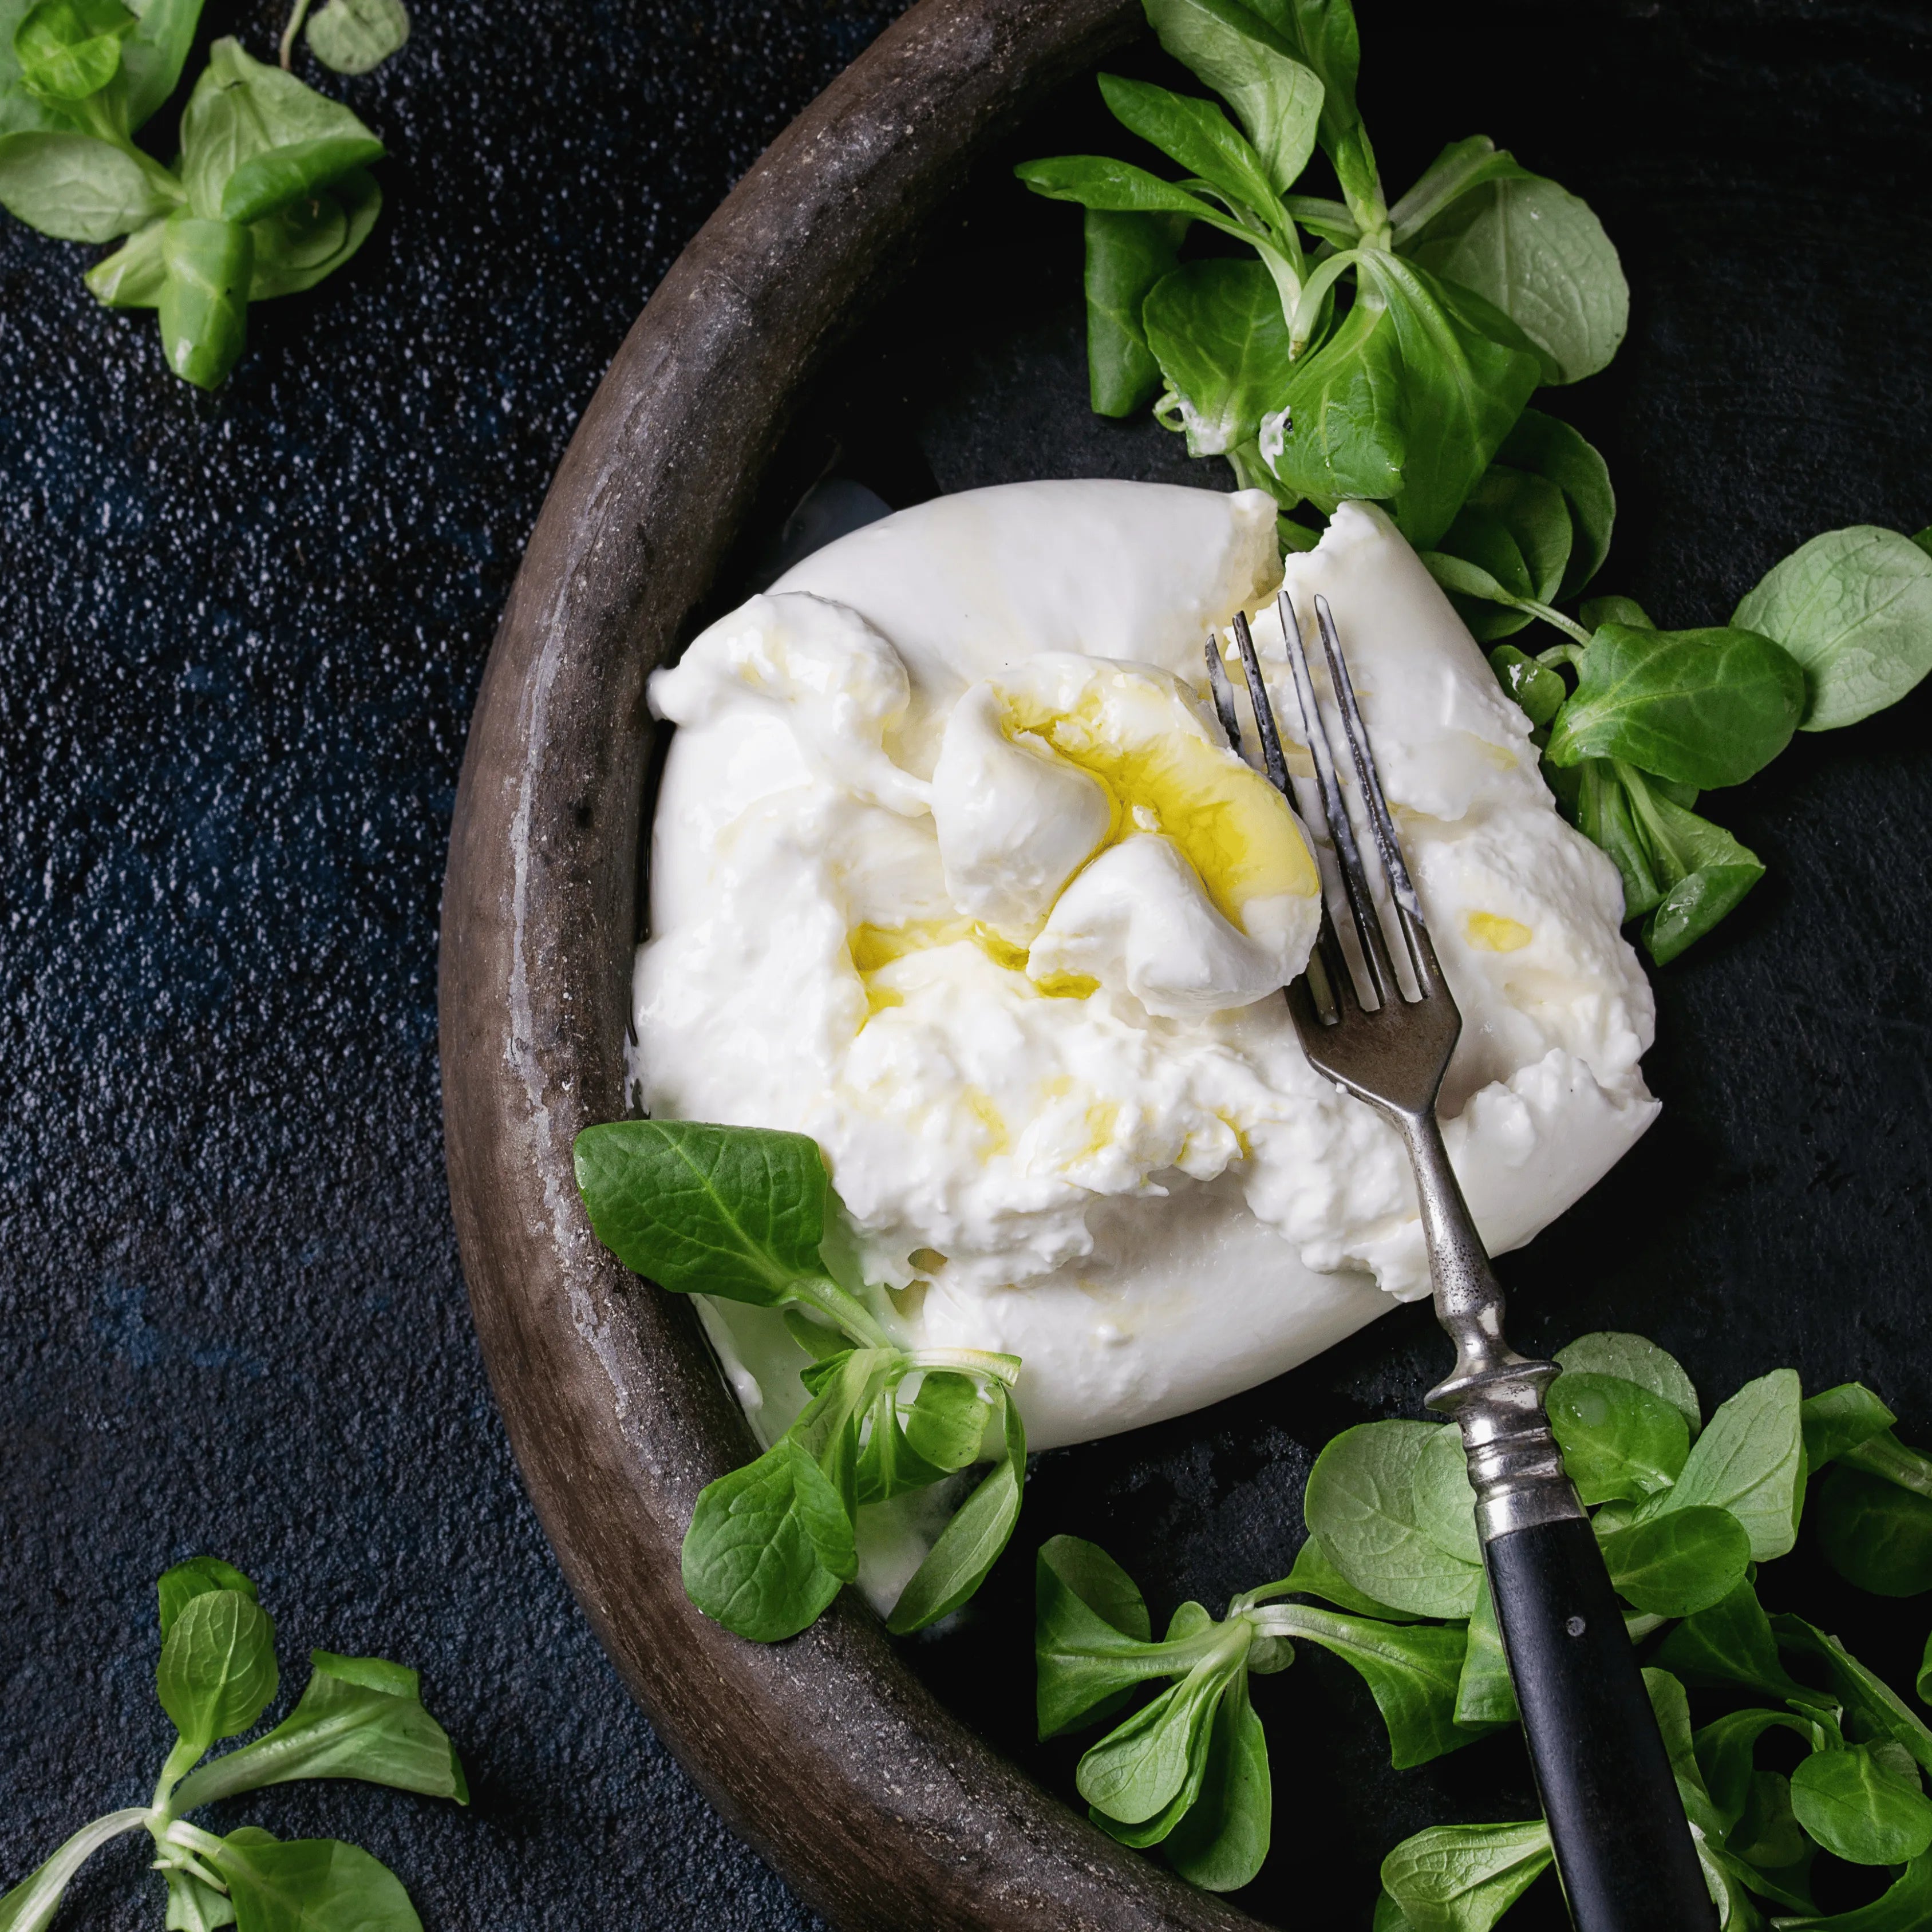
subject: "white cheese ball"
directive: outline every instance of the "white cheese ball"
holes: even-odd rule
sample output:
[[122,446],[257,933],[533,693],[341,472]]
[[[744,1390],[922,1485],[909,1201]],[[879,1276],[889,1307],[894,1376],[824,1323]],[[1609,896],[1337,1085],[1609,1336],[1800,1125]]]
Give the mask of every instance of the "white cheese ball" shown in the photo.
[[[652,1114],[801,1131],[823,1148],[881,1318],[910,1345],[1000,1349],[1024,1358],[1018,1396],[1035,1448],[1089,1438],[1186,1412],[1277,1375],[1429,1286],[1412,1180],[1394,1130],[1307,1066],[1278,989],[1305,962],[1319,906],[1305,824],[1229,754],[1206,700],[1204,640],[1248,609],[1304,813],[1312,772],[1271,598],[1282,577],[1267,496],[1097,481],[1017,484],[934,500],[832,544],[705,634],[651,684],[653,706],[677,723],[652,830],[650,932],[635,972],[634,1077]],[[1603,1175],[1655,1116],[1638,1066],[1654,1026],[1648,984],[1620,932],[1622,892],[1611,862],[1557,816],[1527,726],[1434,581],[1378,509],[1346,505],[1314,551],[1288,558],[1286,586],[1312,643],[1316,593],[1329,598],[1432,934],[1466,1023],[1442,1098],[1445,1141],[1485,1240],[1497,1252],[1526,1243]],[[773,1438],[800,1406],[802,1355],[769,1312],[716,1303],[706,1319],[760,1434]]]

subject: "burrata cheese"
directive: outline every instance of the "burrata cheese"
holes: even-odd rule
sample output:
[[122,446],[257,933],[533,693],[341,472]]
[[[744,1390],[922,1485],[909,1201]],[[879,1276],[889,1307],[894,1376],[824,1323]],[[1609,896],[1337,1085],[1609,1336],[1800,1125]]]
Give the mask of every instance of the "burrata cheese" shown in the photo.
[[[652,706],[676,724],[652,832],[650,927],[634,980],[634,1092],[650,1114],[803,1132],[821,1146],[843,1206],[852,1263],[887,1328],[910,1346],[996,1349],[1023,1358],[1019,1397],[1034,1447],[1087,1439],[1191,1410],[1278,1374],[1430,1286],[1414,1186],[1396,1133],[1308,1067],[1279,990],[1306,960],[1332,857],[1220,731],[1206,692],[1203,641],[1247,609],[1302,802],[1313,780],[1272,598],[1283,581],[1268,496],[1108,482],[1021,484],[945,497],[890,517],[826,547],[707,631],[650,685]],[[1287,560],[1285,586],[1312,639],[1315,595],[1328,598],[1435,944],[1466,1023],[1442,1097],[1444,1139],[1480,1228],[1494,1252],[1524,1244],[1602,1176],[1655,1116],[1639,1068],[1654,1026],[1648,983],[1620,932],[1622,889],[1610,860],[1558,817],[1523,718],[1427,572],[1378,509],[1345,504],[1314,550]],[[772,1440],[801,1403],[800,1352],[775,1314],[719,1302],[706,1321],[759,1433]]]

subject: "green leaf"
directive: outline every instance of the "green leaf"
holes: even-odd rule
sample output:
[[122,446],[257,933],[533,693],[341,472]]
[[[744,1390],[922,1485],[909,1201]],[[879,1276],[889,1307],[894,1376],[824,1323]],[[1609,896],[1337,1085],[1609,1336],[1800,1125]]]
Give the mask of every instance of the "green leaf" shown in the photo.
[[1414,1482],[1418,1522],[1424,1534],[1433,1542],[1480,1570],[1482,1550],[1475,1520],[1475,1497],[1468,1479],[1467,1454],[1460,1429],[1452,1425],[1438,1429],[1424,1447],[1416,1462]]
[[345,1657],[312,1649],[310,1678],[292,1712],[262,1738],[206,1764],[183,1781],[174,1793],[174,1808],[182,1814],[235,1793],[298,1779],[346,1777],[467,1804],[467,1783],[451,1739],[421,1704],[417,1672],[380,1659]]
[[1552,1426],[1582,1501],[1589,1505],[1615,1499],[1637,1500],[1670,1488],[1684,1468],[1690,1450],[1689,1431],[1682,1413],[1660,1395],[1618,1376],[1566,1369],[1550,1389],[1546,1402]]
[[1215,1892],[1236,1890],[1253,1880],[1265,1859],[1271,1838],[1271,1779],[1265,1732],[1249,1698],[1244,1674],[1237,1676],[1220,1701],[1210,1732],[1204,1778],[1195,1801],[1162,1840],[1162,1856],[1168,1864],[1190,1883]]
[[310,51],[321,64],[336,73],[352,75],[366,74],[400,50],[409,38],[411,22],[401,0],[331,0],[309,20],[304,37]]
[[754,1462],[710,1484],[701,1492],[682,1549],[686,1592],[700,1610],[739,1635],[758,1642],[776,1642],[808,1628],[857,1572],[853,1528],[844,1499],[812,1456],[788,1436]]
[[82,277],[86,286],[104,307],[129,308],[158,308],[166,278],[162,247],[166,219],[160,217],[135,232],[112,254],[97,262]]
[[349,109],[317,93],[281,69],[255,62],[232,39],[217,40],[183,115],[182,174],[196,216],[245,224],[256,220],[382,157],[383,146]]
[[1263,414],[1278,402],[1291,378],[1287,328],[1275,287],[1265,268],[1255,262],[1214,259],[1186,264],[1158,283],[1144,304],[1143,316],[1148,344],[1168,383],[1178,394],[1190,454],[1220,454],[1256,436]]
[[1414,1932],[1487,1932],[1552,1861],[1548,1827],[1538,1820],[1517,1823],[1437,1826],[1401,1842],[1384,1860],[1380,1874],[1385,1893],[1398,1906]]
[[[1472,598],[1515,608],[1526,607],[1526,593],[1498,578],[1493,571],[1467,558],[1441,550],[1424,550],[1419,553],[1420,560],[1440,586],[1451,595],[1459,610],[1466,608],[1461,599]],[[1518,586],[1527,582],[1527,571],[1518,554],[1514,559],[1507,550],[1491,559]]]
[[586,1128],[574,1144],[577,1181],[598,1238],[628,1268],[676,1292],[705,1292],[763,1306],[781,1305],[800,1281],[825,1275],[820,1246],[826,1232],[828,1178],[818,1144],[804,1135],[670,1120],[628,1120]]
[[1690,1378],[1672,1356],[1646,1338],[1618,1331],[1604,1331],[1580,1336],[1557,1352],[1554,1359],[1563,1371],[1612,1376],[1631,1382],[1665,1400],[1684,1418],[1690,1440],[1694,1442],[1702,1426],[1698,1397]]
[[1490,137],[1478,135],[1448,144],[1389,212],[1394,241],[1397,248],[1406,248],[1426,224],[1455,200],[1488,181],[1521,177],[1524,172],[1508,152],[1498,150]]
[[[1921,1767],[1932,1771],[1932,1732],[1888,1686],[1848,1653],[1839,1641],[1794,1616],[1780,1615],[1772,1623],[1778,1644],[1783,1650],[1811,1657],[1822,1664],[1833,1695],[1845,1710],[1846,1734],[1858,1742],[1888,1737],[1902,1745]],[[1815,1700],[1816,1692],[1802,1694]]]
[[[1557,484],[1545,476],[1498,460],[1478,478],[1458,519],[1474,510],[1492,518],[1509,533],[1527,569],[1528,594],[1540,602],[1550,602],[1558,594],[1574,542],[1574,530],[1567,497]],[[1455,551],[1454,524],[1444,547]]]
[[1304,1539],[1288,1575],[1281,1585],[1271,1587],[1266,1594],[1298,1593],[1316,1596],[1346,1611],[1394,1622],[1418,1621],[1419,1613],[1402,1610],[1382,1603],[1354,1588],[1332,1562],[1319,1536],[1311,1534]]
[[1810,1873],[1817,1850],[1798,1822],[1792,1808],[1789,1778],[1773,1771],[1755,1770],[1750,1773],[1745,1807],[1726,1844],[1726,1851],[1754,1869],[1743,1881],[1758,1894],[1788,1908],[1809,1914],[1816,1909],[1810,1893]]
[[1657,865],[1629,791],[1618,774],[1628,768],[1607,759],[1586,758],[1570,770],[1552,764],[1545,758],[1541,770],[1574,824],[1610,857],[1618,868],[1623,890],[1624,919],[1636,919],[1655,908],[1664,896],[1665,887],[1658,882]]
[[1178,244],[1188,223],[1178,214],[1126,213],[1088,208],[1084,214],[1086,319],[1091,408],[1097,413],[1118,418],[1132,414],[1150,402],[1161,388],[1161,371],[1148,344],[1142,316],[1143,304],[1154,285],[1177,267]]
[[1641,1672],[1688,1818],[1695,1834],[1713,1840],[1720,1835],[1715,1808],[1704,1784],[1690,1724],[1688,1700],[1683,1684],[1667,1670],[1647,1667]]
[[[1469,1559],[1460,1531],[1451,1532],[1418,1494],[1424,1456],[1433,1442],[1457,1435],[1453,1426],[1390,1420],[1358,1426],[1336,1437],[1325,1448],[1311,1471],[1303,1504],[1309,1528],[1321,1538],[1328,1556],[1351,1585],[1375,1599],[1424,1616],[1467,1617],[1474,1610],[1482,1575],[1480,1564]],[[1454,1533],[1453,1544],[1436,1538]]]
[[1638,1610],[1665,1617],[1684,1618],[1722,1603],[1744,1579],[1750,1561],[1750,1544],[1742,1524],[1726,1510],[1700,1505],[1682,1510],[1609,1534],[1601,1545],[1612,1584]]
[[1649,873],[1656,882],[1656,897],[1642,934],[1647,947],[1658,964],[1666,964],[1730,914],[1764,874],[1762,863],[1725,830],[1686,808],[1666,795],[1664,781],[1652,780],[1620,759],[1613,762],[1616,782],[1625,800],[1634,834],[1641,841]]
[[1243,1646],[1204,1659],[1184,1678],[1089,1749],[1076,1768],[1076,1788],[1090,1806],[1120,1823],[1136,1826],[1156,1819],[1190,1781],[1197,1789],[1204,1774],[1208,1734],[1216,1708],[1238,1670]]
[[1754,1561],[1766,1562],[1787,1553],[1795,1542],[1805,1476],[1800,1407],[1801,1388],[1796,1371],[1781,1369],[1750,1382],[1718,1408],[1694,1446],[1674,1486],[1648,1502],[1640,1512],[1640,1520],[1696,1505],[1708,1504],[1730,1511],[1747,1530]]
[[995,1385],[1004,1420],[1005,1454],[955,1514],[899,1596],[887,1624],[893,1634],[904,1635],[925,1627],[958,1607],[974,1594],[1006,1546],[1020,1510],[1024,1478],[1026,1450],[1024,1430],[1017,1406],[1004,1386]]
[[1578,618],[1586,628],[1593,631],[1606,624],[1615,623],[1640,628],[1655,629],[1658,628],[1634,599],[1612,595],[1587,600],[1579,607]]
[[1501,685],[1526,712],[1534,727],[1546,726],[1568,694],[1561,676],[1513,646],[1504,644],[1489,652],[1489,661]]
[[1568,384],[1606,367],[1627,331],[1630,294],[1616,250],[1589,206],[1553,182],[1520,171],[1509,178],[1491,178],[1456,198],[1408,244],[1405,253],[1440,279],[1472,290],[1510,317],[1536,347],[1546,382]]
[[1874,1393],[1856,1382],[1838,1385],[1806,1398],[1801,1406],[1801,1418],[1809,1469],[1814,1475],[1844,1454],[1891,1428],[1897,1418]]
[[22,83],[29,92],[58,108],[98,93],[113,80],[122,63],[122,41],[136,26],[135,16],[117,0],[40,0],[24,15],[12,37],[13,51]]
[[1785,648],[1804,669],[1809,699],[1801,728],[1816,732],[1852,724],[1899,700],[1932,669],[1932,556],[1911,538],[1876,526],[1858,526],[1816,536],[1775,566],[1741,602],[1732,623],[1770,637]]
[[249,299],[256,302],[306,290],[345,265],[368,238],[382,208],[382,192],[372,175],[355,169],[332,186],[249,225],[255,250]]
[[135,28],[122,44],[122,67],[128,83],[127,109],[130,130],[139,130],[164,103],[178,84],[200,18],[202,0],[146,0]]
[[1142,1594],[1124,1570],[1096,1544],[1063,1534],[1041,1545],[1037,1556],[1037,1576],[1043,1612],[1050,1587],[1058,1602],[1062,1594],[1104,1622],[1114,1631],[1143,1644],[1151,1641],[1150,1618]]
[[1704,1786],[1704,1774],[1696,1762],[1696,1744],[1690,1734],[1690,1701],[1684,1695],[1684,1688],[1668,1670],[1644,1670],[1644,1691],[1658,1719],[1658,1731],[1671,1762],[1671,1770],[1694,1834],[1711,1840],[1722,1837],[1718,1825],[1718,1811]]
[[1828,1736],[1818,1720],[1787,1711],[1748,1709],[1730,1712],[1696,1732],[1693,1740],[1695,1755],[1721,1832],[1727,1835],[1743,1814],[1748,1802],[1756,1745],[1768,1731],[1780,1728],[1796,1732],[1814,1750],[1839,1742]]
[[1038,1732],[1043,1739],[1101,1719],[1123,1708],[1140,1686],[1152,1679],[1183,1674],[1204,1654],[1206,1645],[1152,1642],[1146,1606],[1130,1577],[1098,1546],[1073,1538],[1058,1535],[1042,1546],[1036,1562],[1036,1650]]
[[64,240],[103,243],[141,226],[173,207],[161,170],[147,166],[105,140],[82,133],[54,130],[0,134],[0,206],[41,232]]
[[1921,1702],[1932,1705],[1932,1634],[1929,1634],[1915,1682],[1915,1690]]
[[1123,124],[1229,200],[1265,218],[1271,227],[1280,228],[1274,188],[1254,148],[1214,103],[1179,94],[1153,84],[1102,73],[1098,86],[1109,110]]
[[218,1932],[218,1928],[236,1923],[235,1908],[230,1898],[181,1868],[170,1867],[164,1874],[168,1898],[164,1924],[166,1932]]
[[1846,1466],[1882,1479],[1921,1496],[1932,1498],[1932,1457],[1900,1443],[1888,1427],[1841,1451],[1840,1459]]
[[352,1845],[331,1840],[274,1841],[265,1833],[252,1831],[230,1834],[214,1861],[236,1904],[238,1932],[422,1932],[419,1920],[400,1880],[371,1855]]
[[1478,1732],[1459,1726],[1456,1716],[1466,1637],[1461,1627],[1430,1624],[1392,1625],[1300,1605],[1276,1606],[1264,1613],[1270,1632],[1319,1644],[1351,1665],[1365,1680],[1388,1727],[1394,1768],[1408,1768],[1473,1742]]
[[1500,607],[1492,597],[1474,602],[1456,598],[1459,613],[1479,642],[1489,643],[1526,628],[1534,615],[1531,602],[1547,603],[1558,592],[1573,543],[1572,523],[1564,494],[1555,483],[1530,472],[1493,463],[1479,479],[1441,542],[1442,553],[1474,562],[1520,603]]
[[254,242],[250,230],[237,222],[199,219],[179,210],[165,224],[160,239],[163,280],[157,307],[165,358],[174,374],[206,390],[219,386],[245,347],[248,294],[254,274]]
[[1788,743],[1804,707],[1804,674],[1794,658],[1768,638],[1748,630],[1717,628],[1665,633],[1610,623],[1594,632],[1579,668],[1579,687],[1555,722],[1546,754],[1557,765],[1574,765],[1587,755],[1623,759],[1648,772],[1708,789],[1740,783],[1760,770]]
[[0,1932],[46,1932],[58,1912],[65,1888],[94,1852],[116,1837],[143,1827],[151,1815],[146,1807],[134,1807],[108,1814],[94,1820],[65,1841],[41,1867],[0,1898]]
[[1262,425],[1261,454],[1270,470],[1293,496],[1305,498],[1329,514],[1345,500],[1392,498],[1402,488],[1406,448],[1403,374],[1394,326],[1385,308],[1357,302],[1328,340],[1295,364]]
[[1359,256],[1358,300],[1378,303],[1388,310],[1403,367],[1407,438],[1401,486],[1392,513],[1404,536],[1418,550],[1434,549],[1514,423],[1540,377],[1534,357],[1493,340],[1466,316],[1454,297],[1415,263],[1378,250],[1367,250]]
[[[1570,425],[1535,409],[1526,409],[1497,452],[1498,463],[1545,478],[1560,489],[1570,514],[1574,538],[1556,596],[1571,597],[1594,577],[1608,554],[1615,522],[1616,500],[1606,464],[1600,453]],[[1640,612],[1636,618],[1612,616],[1613,621],[1643,622]],[[1592,627],[1604,620],[1586,616],[1584,622]]]
[[1750,1582],[1741,1583],[1719,1604],[1685,1619],[1666,1634],[1654,1656],[1658,1665],[1693,1683],[1750,1689],[1780,1700],[1816,1698],[1784,1669],[1772,1628]]
[[1467,1628],[1466,1648],[1452,1714],[1458,1726],[1483,1726],[1518,1721],[1520,1715],[1486,1577]]
[[1932,1804],[1924,1795],[1916,1768],[1908,1765],[1904,1774],[1886,1764],[1881,1755],[1868,1747],[1852,1747],[1842,1750],[1818,1750],[1803,1760],[1790,1775],[1791,1805],[1799,1823],[1824,1849],[1850,1862],[1863,1864],[1894,1864],[1910,1861],[1932,1848]]
[[[248,226],[254,249],[248,299],[255,302],[310,288],[346,262],[368,238],[381,208],[381,193],[372,176],[358,170],[328,190]],[[96,264],[83,278],[89,290],[105,307],[126,308],[158,308],[165,285],[164,220],[156,220],[130,237],[120,249]]]
[[180,1606],[164,1641],[157,1671],[157,1695],[184,1740],[202,1748],[250,1728],[273,1699],[278,1682],[272,1622],[250,1595],[226,1588],[196,1594]]
[[218,1590],[233,1590],[254,1602],[259,1600],[256,1586],[244,1574],[220,1558],[199,1556],[171,1567],[158,1577],[157,1586],[160,1633],[165,1640],[183,1608],[195,1597]]
[[1374,226],[1382,215],[1382,199],[1374,156],[1356,105],[1356,86],[1360,62],[1358,35],[1350,0],[1256,0],[1252,10],[1276,32],[1322,83],[1323,91],[1317,138],[1333,163],[1358,227]]
[[1840,1574],[1858,1587],[1879,1595],[1896,1598],[1917,1595],[1932,1588],[1932,1501],[1852,1466],[1834,1468],[1814,1502],[1820,1545],[1828,1562]]
[[1778,1932],[1921,1932],[1932,1920],[1932,1853],[1915,1858],[1877,1901],[1852,1911],[1827,1917],[1805,1916],[1782,1918],[1778,1921]]
[[1218,210],[1204,200],[1131,164],[1102,157],[1071,156],[1049,158],[1018,164],[1014,172],[1031,190],[1046,197],[1106,211],[1176,213],[1216,226],[1223,225]]
[[930,1370],[924,1375],[918,1394],[903,1419],[908,1440],[917,1454],[940,1470],[951,1472],[968,1467],[980,1457],[988,1417],[988,1406],[973,1377],[954,1372]]
[[1164,49],[1228,100],[1261,160],[1274,192],[1285,194],[1304,170],[1316,143],[1324,92],[1313,70],[1297,59],[1279,33],[1235,0],[1147,0],[1146,14]]

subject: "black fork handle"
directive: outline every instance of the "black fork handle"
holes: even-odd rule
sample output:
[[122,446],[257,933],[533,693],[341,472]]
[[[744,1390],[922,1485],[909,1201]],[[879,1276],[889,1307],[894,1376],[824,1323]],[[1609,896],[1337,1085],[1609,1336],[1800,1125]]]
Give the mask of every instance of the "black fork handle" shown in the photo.
[[1494,1538],[1484,1549],[1491,1592],[1564,1890],[1577,1932],[1714,1932],[1718,1922],[1659,1728],[1594,1532],[1586,1520],[1540,1522]]

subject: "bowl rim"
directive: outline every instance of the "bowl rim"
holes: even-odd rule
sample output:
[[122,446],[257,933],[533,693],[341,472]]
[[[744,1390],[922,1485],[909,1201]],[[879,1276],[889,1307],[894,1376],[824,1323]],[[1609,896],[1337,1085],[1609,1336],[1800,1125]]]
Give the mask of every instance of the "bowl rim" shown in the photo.
[[1137,0],[920,0],[787,128],[683,251],[634,323],[588,407],[552,482],[485,667],[463,761],[445,886],[439,961],[439,1018],[448,1172],[462,1265],[492,1386],[537,1515],[599,1640],[661,1737],[729,1823],[839,1927],[1005,1932],[1230,1932],[1256,1922],[1115,1843],[1036,1784],[951,1715],[904,1664],[870,1610],[850,1591],[810,1632],[772,1647],[746,1643],[700,1616],[683,1594],[678,1551],[699,1488],[756,1453],[752,1434],[706,1349],[692,1306],[629,1275],[595,1242],[574,1189],[571,1143],[582,1126],[620,1117],[650,724],[644,680],[680,645],[742,524],[803,385],[899,272],[917,231],[991,140],[1142,25]]

